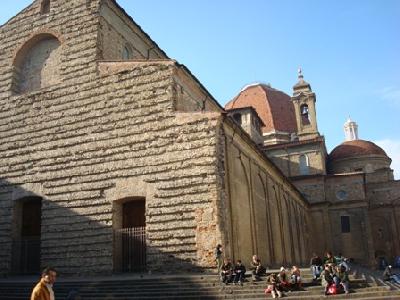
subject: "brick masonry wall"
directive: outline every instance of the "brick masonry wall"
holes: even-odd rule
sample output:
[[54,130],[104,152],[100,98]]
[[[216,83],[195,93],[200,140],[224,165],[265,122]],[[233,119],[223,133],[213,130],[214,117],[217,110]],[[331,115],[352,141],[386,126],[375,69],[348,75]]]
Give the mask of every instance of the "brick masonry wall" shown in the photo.
[[214,213],[217,195],[216,178],[216,133],[218,114],[176,114],[173,110],[173,65],[150,63],[125,72],[86,81],[79,84],[58,86],[35,93],[1,99],[0,112],[1,160],[0,169],[3,178],[0,185],[1,213],[0,234],[0,272],[7,272],[10,262],[13,201],[24,195],[34,194],[43,197],[42,212],[42,265],[51,264],[65,274],[112,272],[112,201],[119,200],[111,192],[120,180],[130,178],[140,178],[141,182],[152,187],[152,192],[146,200],[147,210],[146,214],[149,248],[148,264],[153,269],[169,266],[173,269],[182,269],[194,266],[210,267],[217,228]]

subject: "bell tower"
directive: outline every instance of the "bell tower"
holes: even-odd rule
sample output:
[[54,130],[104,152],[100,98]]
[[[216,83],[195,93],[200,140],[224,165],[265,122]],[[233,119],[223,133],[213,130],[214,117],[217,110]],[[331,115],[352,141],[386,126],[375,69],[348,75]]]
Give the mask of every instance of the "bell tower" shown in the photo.
[[310,84],[305,81],[301,70],[299,67],[298,74],[298,81],[293,87],[293,95],[291,99],[293,103],[295,110],[296,119],[297,127],[297,134],[300,140],[306,140],[314,138],[320,136],[317,128],[316,111],[315,105],[316,99],[315,93],[312,90]]

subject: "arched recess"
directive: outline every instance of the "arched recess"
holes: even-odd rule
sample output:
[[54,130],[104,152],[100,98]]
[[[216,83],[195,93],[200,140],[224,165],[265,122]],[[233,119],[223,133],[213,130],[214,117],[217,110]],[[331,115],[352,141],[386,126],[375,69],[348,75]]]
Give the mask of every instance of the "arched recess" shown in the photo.
[[265,175],[259,169],[258,172],[254,177],[254,183],[253,187],[254,193],[253,198],[255,210],[255,220],[257,248],[257,253],[261,260],[265,264],[271,264],[272,260],[270,246],[271,248],[271,240],[269,232],[269,225],[270,219],[269,215],[268,198],[267,192],[264,179]]
[[129,44],[125,44],[122,50],[122,59],[124,60],[128,60],[133,59],[133,52],[132,48]]
[[228,159],[231,180],[230,191],[232,230],[232,241],[233,259],[244,259],[253,255],[253,245],[251,212],[250,199],[250,186],[248,174],[248,171],[243,163],[241,151],[232,145],[229,149],[229,161]]
[[279,188],[276,182],[270,177],[269,183],[270,199],[271,199],[270,204],[270,209],[272,237],[272,241],[274,258],[274,262],[272,265],[275,267],[281,266],[286,263],[284,252],[284,242],[283,235],[281,231],[281,218],[282,220],[281,211],[281,206],[280,204],[281,200],[279,194]]
[[21,94],[38,90],[59,83],[61,80],[60,75],[61,53],[62,52],[60,39],[51,33],[39,33],[31,38],[21,46],[15,56],[13,64],[14,69],[13,84],[13,91],[17,94]]

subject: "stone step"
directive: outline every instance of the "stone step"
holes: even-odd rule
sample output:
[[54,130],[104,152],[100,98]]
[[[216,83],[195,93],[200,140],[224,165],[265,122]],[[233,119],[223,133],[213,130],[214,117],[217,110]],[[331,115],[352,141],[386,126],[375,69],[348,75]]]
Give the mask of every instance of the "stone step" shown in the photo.
[[[245,291],[240,292],[237,290],[229,293],[229,291],[208,293],[204,291],[200,291],[188,293],[181,291],[175,291],[175,293],[169,294],[158,293],[152,294],[140,293],[124,292],[116,291],[109,293],[97,292],[99,293],[86,293],[82,292],[81,295],[84,299],[102,299],[103,295],[109,297],[109,299],[206,299],[216,297],[219,299],[227,298],[228,299],[233,297],[236,299],[260,299],[260,297],[265,298],[263,290],[259,291],[256,293],[249,293]],[[347,297],[359,299],[360,297],[371,296],[373,295],[377,297],[384,296],[388,290],[383,287],[372,287],[358,290],[351,294],[346,296]],[[286,293],[287,297],[299,299],[319,299],[322,294],[323,296],[323,291],[322,287],[319,287],[312,292],[307,290],[305,291]],[[20,295],[16,296],[3,294],[2,299],[27,299],[27,295]],[[58,298],[64,299],[68,293],[62,294],[56,293]]]
[[[163,276],[159,275],[153,277],[149,276],[145,278],[119,277],[85,280],[80,281],[76,279],[62,280],[58,281],[55,287],[55,291],[58,299],[65,299],[70,290],[78,290],[84,300],[114,300],[130,299],[134,300],[159,299],[183,299],[188,300],[201,299],[205,300],[210,299],[249,299],[254,300],[265,299],[264,290],[267,285],[265,281],[252,282],[250,276],[243,286],[227,285],[220,283],[217,275],[189,275],[184,277],[174,276]],[[335,299],[346,299],[341,297],[356,299],[400,299],[400,291],[389,291],[392,287],[378,282],[359,273],[352,277],[350,288],[353,293],[346,295],[329,296]],[[0,300],[18,300],[27,299],[35,283],[32,277],[30,280],[17,281],[12,279],[0,280]],[[312,282],[311,278],[304,279],[304,290],[285,293],[286,297],[294,299],[305,299],[309,300],[320,299],[326,299],[323,294],[323,288],[316,282]]]
[[[262,290],[266,288],[267,283],[262,281],[251,283],[253,282],[245,282],[244,287],[234,286],[233,284],[225,285],[216,281],[212,283],[207,283],[195,284],[191,282],[187,283],[159,284],[156,282],[150,285],[143,285],[139,283],[123,282],[115,282],[112,284],[102,285],[98,283],[92,284],[85,283],[73,284],[57,284],[55,287],[55,291],[60,292],[65,292],[73,289],[85,291],[89,291],[93,290],[105,292],[109,292],[114,290],[149,291],[164,291],[166,292],[172,290],[216,290],[228,288],[239,289]],[[15,292],[13,291],[24,292],[29,291],[34,287],[34,283],[16,287],[5,285],[0,285],[0,289],[4,292]],[[350,282],[353,287],[364,287],[368,284],[362,279],[358,279]],[[303,287],[308,289],[321,287],[316,283],[312,283],[308,284],[304,284]]]

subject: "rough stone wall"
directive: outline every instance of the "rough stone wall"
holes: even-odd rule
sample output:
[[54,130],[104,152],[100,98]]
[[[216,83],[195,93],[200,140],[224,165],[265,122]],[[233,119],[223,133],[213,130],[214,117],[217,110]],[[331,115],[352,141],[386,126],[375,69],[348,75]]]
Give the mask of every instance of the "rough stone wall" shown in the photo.
[[366,190],[367,200],[370,206],[370,211],[369,209],[374,245],[376,254],[380,256],[384,255],[390,262],[400,251],[400,242],[398,238],[400,231],[400,180],[395,181],[391,180],[384,183],[368,183],[366,186]]
[[218,236],[215,216],[217,192],[216,177],[216,132],[218,116],[205,113],[185,115],[174,113],[174,65],[151,63],[123,72],[72,85],[61,85],[32,94],[1,98],[0,112],[1,120],[0,128],[2,142],[0,149],[3,158],[0,167],[2,178],[0,189],[1,220],[0,227],[0,271],[4,273],[9,271],[14,203],[26,192],[43,197],[42,212],[42,265],[51,264],[64,273],[77,274],[82,273],[111,272],[113,268],[112,222],[113,218],[112,202],[118,198],[113,192],[119,180],[139,177],[142,183],[153,186],[146,200],[146,218],[148,234],[148,264],[150,269],[169,266],[173,269],[193,268],[193,266],[210,267],[212,260],[212,252]]
[[306,203],[297,191],[273,165],[270,161],[264,158],[254,144],[248,142],[249,137],[233,129],[237,126],[232,120],[224,124],[223,136],[225,144],[225,168],[227,201],[226,232],[229,248],[225,254],[235,259],[242,259],[246,265],[253,254],[258,254],[265,264],[272,266],[293,263],[305,263],[308,255],[308,239],[307,235],[308,217],[308,208]]
[[100,35],[99,39],[101,44],[101,52],[100,56],[105,60],[123,60],[123,53],[124,47],[128,46],[132,51],[131,56],[132,54],[132,59],[137,59],[144,58],[144,55],[139,52],[135,46],[130,43],[115,29],[107,22],[101,17],[100,24]]
[[12,93],[13,80],[15,73],[13,62],[16,56],[26,54],[17,52],[24,47],[22,46],[36,35],[42,33],[51,33],[60,40],[63,49],[61,54],[59,67],[61,80],[65,83],[79,82],[83,76],[94,75],[96,70],[98,22],[98,14],[95,13],[98,9],[99,1],[92,1],[91,6],[88,7],[85,0],[52,0],[50,12],[42,15],[40,12],[40,5],[41,1],[36,1],[0,28],[1,43],[0,48],[0,97],[5,97]]
[[132,59],[148,58],[152,59],[167,58],[142,31],[139,27],[126,17],[115,5],[114,1],[104,1],[100,13],[100,35],[99,39],[100,47],[100,57],[105,60],[122,60],[122,53],[125,46],[128,46],[132,51]]
[[312,204],[324,202],[326,201],[325,194],[326,193],[325,186],[325,176],[318,176],[314,177],[304,177],[292,180],[293,183],[299,190],[308,201],[308,202]]
[[199,82],[195,81],[189,71],[182,64],[177,70],[177,72],[175,79],[175,88],[176,96],[174,104],[176,111],[183,112],[217,112],[222,113],[223,109],[219,105],[205,89],[201,86]]
[[383,169],[377,170],[371,173],[366,173],[365,175],[367,184],[370,183],[380,183],[389,182],[394,180],[394,177],[393,170],[389,168],[385,168]]
[[[331,228],[331,234],[330,238],[333,246],[331,250],[335,253],[341,253],[346,257],[354,258],[356,262],[368,264],[373,256],[373,255],[369,225],[368,212],[366,207],[354,207],[349,206],[347,207],[330,208],[329,213],[329,220]],[[350,232],[344,234],[341,230],[341,216],[348,216],[350,221]]]
[[366,197],[365,193],[364,178],[363,174],[354,174],[356,175],[339,176],[335,176],[327,177],[326,182],[325,190],[325,194],[326,200],[332,203],[341,203],[349,201],[355,201],[360,200],[365,201]]
[[308,171],[308,175],[326,174],[324,150],[322,148],[320,144],[312,143],[307,144],[293,147],[285,147],[283,144],[281,148],[272,149],[268,149],[265,151],[268,157],[272,159],[285,175],[289,177],[293,177],[303,175],[305,175],[300,173],[300,156],[305,154],[308,158],[309,166]]
[[367,199],[372,206],[393,205],[400,204],[400,179],[395,181],[388,181],[384,183],[368,183],[366,187]]
[[351,172],[360,171],[367,173],[372,173],[375,171],[383,169],[390,170],[391,159],[385,156],[371,155],[368,156],[352,158],[348,158],[336,160],[330,165],[330,173],[334,174],[347,173]]

